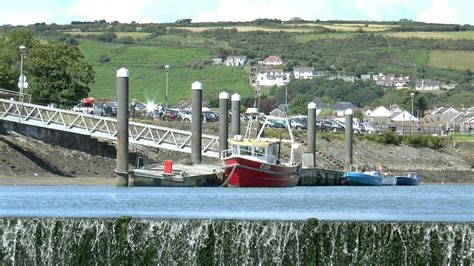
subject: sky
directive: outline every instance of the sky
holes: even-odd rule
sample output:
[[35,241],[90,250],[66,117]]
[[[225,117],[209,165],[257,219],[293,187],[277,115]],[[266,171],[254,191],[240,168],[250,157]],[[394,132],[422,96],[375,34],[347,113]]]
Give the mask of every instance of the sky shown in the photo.
[[91,21],[104,19],[109,22],[116,21],[127,23],[134,21],[138,23],[160,23],[173,22],[178,19],[189,18],[194,22],[239,21],[248,21],[260,18],[272,18],[287,20],[296,17],[307,20],[330,20],[334,19],[345,20],[397,21],[404,18],[416,21],[444,23],[467,24],[474,25],[474,0],[291,0],[190,0],[14,0],[0,0],[0,24],[25,25],[44,22],[48,24],[68,24],[72,21]]

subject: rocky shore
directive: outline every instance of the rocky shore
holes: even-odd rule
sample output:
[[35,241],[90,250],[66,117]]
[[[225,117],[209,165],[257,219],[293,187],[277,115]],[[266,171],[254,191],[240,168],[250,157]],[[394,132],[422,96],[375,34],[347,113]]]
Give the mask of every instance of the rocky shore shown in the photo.
[[[68,149],[14,133],[9,132],[0,134],[0,185],[50,185],[59,184],[110,185],[114,183],[115,156],[113,152],[101,156],[93,155],[77,150]],[[421,175],[423,183],[459,183],[470,184],[474,183],[474,143],[448,143],[440,152],[427,148],[415,148],[404,145],[383,145],[368,141],[360,141],[356,139],[354,146],[354,163],[371,168],[381,164],[386,172],[394,172],[417,171]],[[344,159],[344,142],[337,138],[331,139],[317,137],[317,162],[319,167],[342,170]],[[189,160],[190,155],[140,147],[131,147],[132,151],[152,163],[157,163],[171,158],[176,162],[185,162]],[[216,159],[203,158],[206,163],[219,163]],[[304,138],[300,138],[300,142],[304,145]]]

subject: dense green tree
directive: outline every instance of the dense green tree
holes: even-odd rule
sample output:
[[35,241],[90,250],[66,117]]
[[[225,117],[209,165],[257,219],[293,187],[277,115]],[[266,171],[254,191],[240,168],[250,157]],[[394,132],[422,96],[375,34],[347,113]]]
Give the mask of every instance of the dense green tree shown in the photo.
[[292,99],[289,103],[288,110],[289,108],[289,113],[293,115],[294,114],[305,114],[309,111],[307,111],[307,106],[309,102],[309,100],[303,95],[298,95]]
[[30,85],[29,91],[32,95],[33,101],[37,103],[44,103],[55,102],[64,106],[70,106],[87,96],[90,90],[88,84],[94,81],[94,73],[91,66],[85,62],[84,58],[80,51],[77,47],[64,44],[38,44],[29,51],[25,65],[28,70]]
[[26,29],[20,28],[9,31],[2,39],[0,36],[0,88],[11,90],[18,90],[17,86],[17,82],[20,75],[20,52],[19,47],[22,45],[26,47],[27,51],[33,47],[36,42],[33,37],[30,31]]
[[0,87],[11,90],[18,90],[17,85],[18,78],[20,74],[20,55],[19,46],[23,44],[26,48],[24,56],[24,62],[23,70],[28,79],[29,87],[24,92],[32,95],[32,101],[36,103],[45,103],[54,102],[64,105],[71,105],[84,97],[88,95],[89,90],[88,84],[94,80],[94,73],[91,66],[87,64],[78,47],[73,45],[61,44],[40,43],[34,39],[32,34],[29,30],[22,28],[18,28],[10,31],[4,36],[0,38],[0,49],[2,52],[0,55]]

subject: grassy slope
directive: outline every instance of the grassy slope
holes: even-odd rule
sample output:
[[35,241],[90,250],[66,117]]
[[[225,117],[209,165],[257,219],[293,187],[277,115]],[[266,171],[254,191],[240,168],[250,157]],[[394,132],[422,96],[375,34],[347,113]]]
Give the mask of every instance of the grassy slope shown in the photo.
[[474,51],[462,51],[440,50],[434,50],[430,52],[428,64],[429,66],[437,68],[449,68],[453,69],[464,70],[469,69],[474,71]]
[[[158,37],[151,41],[149,46],[111,44],[82,40],[80,46],[87,59],[93,66],[96,73],[96,83],[92,85],[91,96],[99,98],[104,97],[111,98],[115,97],[115,73],[116,69],[123,66],[131,70],[131,98],[136,98],[141,101],[152,100],[159,102],[164,102],[165,73],[162,66],[168,63],[172,67],[169,77],[169,103],[174,103],[183,98],[190,98],[190,84],[196,80],[201,81],[204,85],[204,99],[215,97],[224,88],[231,93],[237,92],[245,96],[253,95],[248,85],[248,77],[246,72],[239,68],[229,68],[213,66],[206,66],[201,69],[192,69],[186,66],[191,62],[211,59],[213,55],[210,49],[217,47],[232,49],[227,43],[209,39],[194,34],[182,35],[167,34]],[[418,66],[429,66],[439,68],[465,69],[472,66],[472,52],[453,51],[430,51],[426,49],[403,49],[396,47],[381,47],[372,49],[374,53],[391,53],[391,63],[379,67],[379,72],[396,73],[401,73],[414,63]],[[474,32],[378,32],[374,34],[386,35],[403,38],[415,37],[441,39],[463,39],[474,40]],[[348,38],[359,33],[343,32],[318,34],[306,32],[296,35],[295,40],[299,42],[331,38]],[[300,30],[304,32],[315,26],[329,26],[320,24],[290,26],[286,25],[280,29],[289,31]],[[105,64],[99,64],[97,57],[105,52],[112,61]],[[252,27],[241,26],[239,30],[277,30],[280,28]],[[365,28],[360,24],[328,25],[338,27]],[[385,30],[386,28],[375,25],[372,30]],[[129,36],[130,33],[116,33],[121,36]],[[209,27],[197,27],[193,30],[202,30]],[[166,48],[175,46],[187,48]],[[132,35],[132,37],[145,37]],[[161,65],[159,70],[157,64]]]
[[[187,66],[190,62],[210,59],[211,55],[206,49],[184,48],[173,48],[131,45],[125,45],[82,40],[80,48],[86,59],[93,67],[96,74],[96,82],[92,84],[90,96],[98,98],[114,98],[116,91],[116,70],[121,67],[127,68],[130,72],[130,98],[135,98],[140,101],[147,101],[164,102],[165,86],[165,73],[162,67],[167,63],[172,67],[169,76],[169,105],[174,103],[183,98],[191,98],[191,83],[197,80],[204,84],[203,99],[217,98],[219,92],[225,89],[231,93],[237,92],[246,97],[254,95],[249,87],[247,74],[242,69],[218,66],[207,66],[201,69],[192,69]],[[112,60],[104,65],[98,62],[98,56],[104,53]],[[159,70],[157,64],[162,65]]]

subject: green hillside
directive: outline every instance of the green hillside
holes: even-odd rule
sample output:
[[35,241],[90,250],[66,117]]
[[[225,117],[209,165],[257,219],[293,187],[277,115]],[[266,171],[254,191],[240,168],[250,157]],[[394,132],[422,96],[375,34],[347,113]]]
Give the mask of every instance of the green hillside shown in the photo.
[[[225,90],[231,93],[237,92],[245,98],[254,98],[253,92],[249,85],[250,64],[243,68],[212,65],[210,60],[217,57],[224,58],[228,55],[245,55],[255,63],[271,55],[279,55],[285,63],[285,71],[291,71],[298,66],[308,66],[327,75],[323,79],[310,81],[292,81],[288,87],[290,104],[304,107],[308,101],[318,98],[327,102],[350,101],[362,106],[369,106],[397,104],[407,106],[411,104],[410,89],[398,90],[376,86],[371,82],[346,83],[329,79],[339,76],[357,76],[380,73],[412,77],[407,87],[413,89],[415,80],[430,79],[457,85],[453,91],[417,92],[415,106],[423,110],[438,105],[470,106],[474,100],[474,77],[472,61],[474,50],[474,26],[468,25],[422,23],[406,20],[390,22],[356,21],[307,21],[299,20],[283,21],[276,19],[259,19],[248,22],[141,24],[134,23],[128,24],[102,22],[98,23],[85,22],[68,25],[31,25],[27,27],[41,42],[77,45],[95,72],[95,82],[90,84],[90,97],[114,99],[116,87],[115,73],[118,68],[124,67],[130,70],[130,97],[142,101],[164,102],[165,89],[165,65],[170,65],[169,80],[169,105],[173,104],[182,99],[191,97],[191,84],[197,80],[204,84],[203,100],[215,100],[219,92]],[[261,104],[272,108],[285,100],[285,89],[265,88],[266,93],[263,97]],[[18,74],[11,72],[0,84],[7,88],[14,88]],[[15,56],[4,57],[6,69],[16,69]],[[0,34],[6,34],[12,29],[0,27]],[[16,55],[16,47],[10,52]]]
[[[206,65],[201,68],[193,68],[189,66],[194,62],[196,64],[213,57],[207,49],[187,48],[175,48],[141,45],[129,45],[85,40],[80,42],[79,46],[87,61],[92,65],[96,75],[96,81],[91,86],[90,96],[98,98],[114,98],[116,93],[116,70],[123,66],[130,71],[130,97],[142,101],[164,102],[166,81],[164,68],[167,64],[171,66],[169,74],[169,104],[175,104],[179,99],[191,98],[191,84],[195,81],[203,82],[203,99],[208,100],[216,97],[221,91],[225,90],[232,93],[237,92],[245,97],[254,95],[249,86],[248,76],[242,68],[236,68]],[[99,62],[99,57],[104,54],[110,61],[103,63]]]

